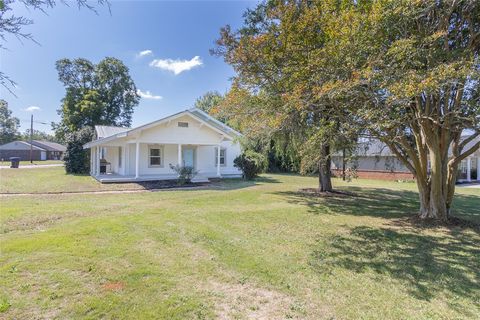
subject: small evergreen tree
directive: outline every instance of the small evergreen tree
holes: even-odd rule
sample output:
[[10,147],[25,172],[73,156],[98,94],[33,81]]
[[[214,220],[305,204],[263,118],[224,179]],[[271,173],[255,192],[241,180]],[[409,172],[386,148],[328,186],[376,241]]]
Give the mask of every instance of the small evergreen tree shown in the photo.
[[64,156],[65,168],[67,173],[74,174],[88,174],[90,167],[90,153],[86,150],[83,149],[83,145],[91,141],[94,135],[93,129],[90,127],[85,127],[73,133],[69,133],[66,138],[66,142],[67,148]]

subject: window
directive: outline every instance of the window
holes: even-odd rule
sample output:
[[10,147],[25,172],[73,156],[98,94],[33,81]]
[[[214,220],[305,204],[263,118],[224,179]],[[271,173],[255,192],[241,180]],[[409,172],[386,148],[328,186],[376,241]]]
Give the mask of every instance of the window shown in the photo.
[[178,127],[188,128],[189,125],[188,122],[178,122]]
[[[226,166],[226,150],[225,148],[221,148],[220,151],[220,165],[222,166]],[[217,158],[218,152],[218,148],[215,148],[215,166],[217,165],[218,161],[218,156]]]
[[119,168],[122,167],[122,147],[118,147],[118,166]]
[[105,147],[101,147],[100,150],[100,159],[105,159],[107,152],[107,151]]
[[149,146],[149,166],[152,167],[163,167],[163,147],[159,146]]
[[467,160],[461,160],[459,167],[459,171],[462,173],[467,173]]

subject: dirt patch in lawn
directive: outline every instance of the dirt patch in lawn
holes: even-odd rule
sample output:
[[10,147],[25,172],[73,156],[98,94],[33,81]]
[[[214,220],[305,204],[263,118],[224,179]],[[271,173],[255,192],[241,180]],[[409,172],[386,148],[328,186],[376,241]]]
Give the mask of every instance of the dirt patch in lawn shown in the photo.
[[209,293],[215,296],[215,301],[214,305],[217,318],[222,319],[285,319],[287,318],[294,319],[305,318],[295,310],[293,298],[280,292],[264,288],[260,288],[251,284],[231,283],[223,283],[215,281],[210,281],[205,288]]
[[109,291],[120,291],[125,287],[124,283],[120,282],[108,282],[104,284],[103,283],[102,287],[104,290]]

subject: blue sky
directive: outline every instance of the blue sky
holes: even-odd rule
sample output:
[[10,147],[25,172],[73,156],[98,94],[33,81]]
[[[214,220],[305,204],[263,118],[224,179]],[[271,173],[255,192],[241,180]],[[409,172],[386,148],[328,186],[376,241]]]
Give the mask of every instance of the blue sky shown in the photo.
[[[34,112],[35,119],[47,122],[60,120],[56,112],[64,95],[64,89],[57,77],[55,62],[62,58],[86,58],[96,63],[108,55],[119,58],[129,67],[131,75],[143,97],[133,116],[133,127],[193,106],[195,99],[207,91],[214,90],[224,93],[230,86],[230,79],[234,73],[231,67],[224,63],[222,59],[209,55],[209,49],[213,48],[221,27],[227,24],[237,28],[242,22],[242,15],[246,8],[253,7],[256,2],[242,1],[177,1],[173,2],[159,1],[112,1],[111,2],[111,16],[106,8],[99,7],[98,15],[88,10],[60,5],[45,14],[37,11],[27,10],[21,5],[14,6],[14,14],[33,18],[34,24],[26,28],[41,45],[28,41],[21,42],[14,38],[8,38],[7,51],[0,52],[1,69],[19,84],[15,90],[16,98],[1,87],[0,96],[7,100],[14,115],[21,119],[21,131],[28,129],[31,106],[39,107]],[[35,124],[36,129],[50,132],[50,125]]]

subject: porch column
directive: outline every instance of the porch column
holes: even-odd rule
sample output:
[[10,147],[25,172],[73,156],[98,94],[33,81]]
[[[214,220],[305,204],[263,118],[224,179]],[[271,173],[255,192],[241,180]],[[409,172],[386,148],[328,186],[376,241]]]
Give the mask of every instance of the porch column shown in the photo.
[[178,166],[182,166],[182,153],[181,155],[182,151],[182,145],[180,144],[178,144],[178,159],[177,157]]
[[476,170],[477,174],[477,181],[480,181],[480,154],[477,158],[477,166]]
[[471,182],[471,158],[469,157],[466,159],[467,163],[467,181]]
[[217,175],[218,177],[222,176],[220,174],[220,155],[221,147],[220,143],[217,147]]
[[137,139],[136,143],[135,158],[135,178],[139,178],[139,165],[140,149],[139,142]]
[[96,170],[96,176],[100,175],[100,146],[97,146],[96,151],[96,158],[95,156],[96,162],[95,166]]
[[90,148],[90,175],[94,175],[94,165],[93,167],[94,161],[94,148]]

